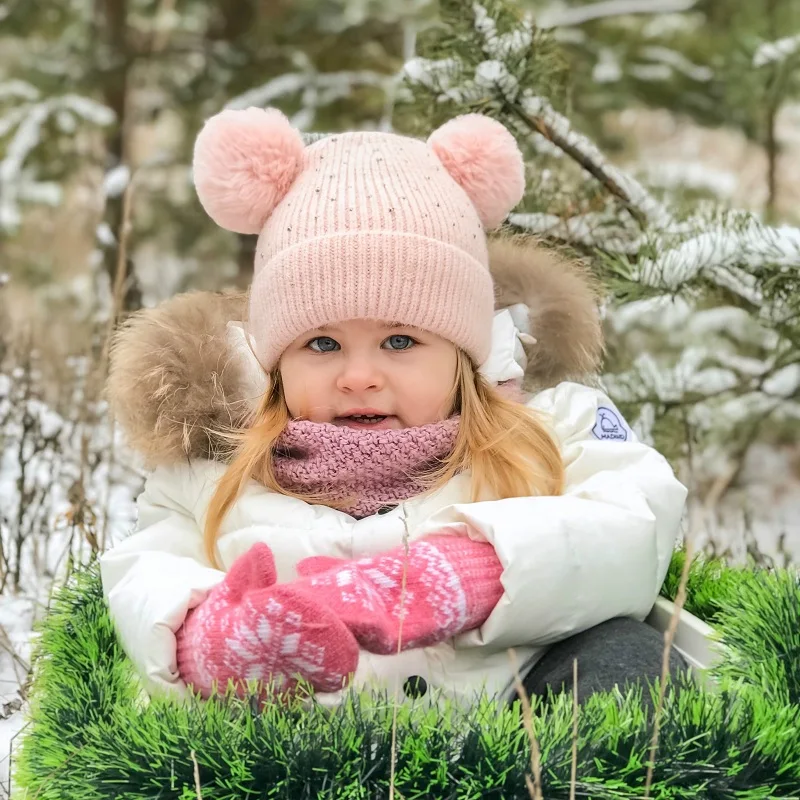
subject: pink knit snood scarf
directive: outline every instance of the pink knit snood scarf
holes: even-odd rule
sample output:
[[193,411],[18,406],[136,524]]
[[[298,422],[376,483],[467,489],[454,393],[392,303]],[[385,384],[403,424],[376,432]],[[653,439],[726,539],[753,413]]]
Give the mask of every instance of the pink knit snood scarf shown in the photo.
[[306,421],[291,421],[279,439],[274,462],[276,479],[284,489],[303,492],[323,492],[335,499],[352,499],[342,510],[358,519],[373,514],[385,506],[393,505],[421,493],[424,488],[418,476],[425,470],[433,467],[452,452],[459,426],[459,417],[455,416],[443,421],[399,430],[358,430],[331,424]]

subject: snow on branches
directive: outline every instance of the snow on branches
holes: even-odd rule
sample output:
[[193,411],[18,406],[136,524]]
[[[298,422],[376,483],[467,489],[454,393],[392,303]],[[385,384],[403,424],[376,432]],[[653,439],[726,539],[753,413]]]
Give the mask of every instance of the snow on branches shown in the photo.
[[0,138],[9,137],[0,164],[0,232],[16,230],[21,221],[20,203],[25,200],[56,205],[61,201],[61,187],[53,181],[37,181],[35,169],[27,164],[33,151],[42,144],[45,126],[52,121],[62,134],[73,135],[79,121],[96,126],[107,126],[114,122],[115,115],[108,107],[89,98],[72,93],[44,98],[36,87],[18,80],[0,84],[0,106],[9,98],[14,104],[0,113]]
[[[754,214],[694,206],[680,209],[608,158],[590,137],[579,131],[554,100],[546,38],[530,19],[498,0],[481,0],[458,6],[448,3],[454,34],[441,49],[433,48],[405,65],[405,78],[412,91],[430,99],[430,113],[477,111],[494,115],[515,133],[526,152],[535,154],[538,182],[522,208],[508,216],[510,226],[561,244],[567,243],[589,257],[610,289],[603,311],[612,356],[602,380],[642,436],[674,458],[686,458],[690,449],[709,462],[711,474],[729,459],[741,458],[764,425],[796,425],[800,417],[800,278],[800,228],[767,225]],[[576,25],[605,16],[687,10],[693,2],[646,3],[614,0],[587,4],[570,11],[552,10],[558,25]],[[709,70],[664,47],[650,46],[642,54],[652,61],[701,84],[712,78]],[[790,41],[762,50],[758,58],[789,57]],[[583,170],[585,181],[576,180],[575,164]],[[552,194],[542,201],[542,187]]]
[[800,50],[800,33],[792,36],[782,38],[772,42],[763,42],[756,50],[753,57],[753,66],[759,68],[768,64],[785,61]]

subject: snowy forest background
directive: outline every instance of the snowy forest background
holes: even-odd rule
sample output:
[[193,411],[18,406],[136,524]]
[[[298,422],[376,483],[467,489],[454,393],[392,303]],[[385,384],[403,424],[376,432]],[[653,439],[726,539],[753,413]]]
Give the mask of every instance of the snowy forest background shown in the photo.
[[603,383],[641,436],[657,445],[672,461],[704,515],[698,544],[738,560],[800,562],[800,69],[800,5],[794,0],[440,0],[36,0],[0,0],[0,781],[6,793],[10,746],[21,725],[28,687],[31,627],[46,611],[53,583],[130,530],[144,473],[115,431],[102,395],[109,333],[123,315],[186,289],[247,286],[255,238],[224,233],[204,215],[190,183],[191,146],[204,119],[222,108],[277,105],[308,133],[372,127],[422,136],[458,112],[477,111],[495,116],[515,133],[528,161],[528,193],[506,225],[587,260],[607,291],[603,309],[608,347]]

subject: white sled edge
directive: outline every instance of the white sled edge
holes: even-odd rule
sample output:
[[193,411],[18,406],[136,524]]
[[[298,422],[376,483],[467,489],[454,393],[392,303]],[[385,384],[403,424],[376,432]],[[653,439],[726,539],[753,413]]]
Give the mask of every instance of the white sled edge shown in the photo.
[[[674,648],[684,657],[695,673],[704,672],[720,657],[720,645],[713,641],[711,637],[714,631],[712,627],[684,609],[681,609],[673,644]],[[663,633],[667,630],[676,609],[675,604],[666,598],[660,596],[645,621],[650,626]]]

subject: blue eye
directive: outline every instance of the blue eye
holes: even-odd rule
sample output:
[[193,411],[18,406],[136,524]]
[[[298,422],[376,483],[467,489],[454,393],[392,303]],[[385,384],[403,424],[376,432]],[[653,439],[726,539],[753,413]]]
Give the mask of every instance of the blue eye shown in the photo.
[[[331,352],[340,349],[340,345],[333,339],[329,337],[316,337],[306,344],[313,351],[322,353]],[[317,343],[317,347],[313,346]]]
[[400,350],[410,349],[416,342],[412,337],[405,335],[392,335],[383,343],[391,346],[387,349]]

